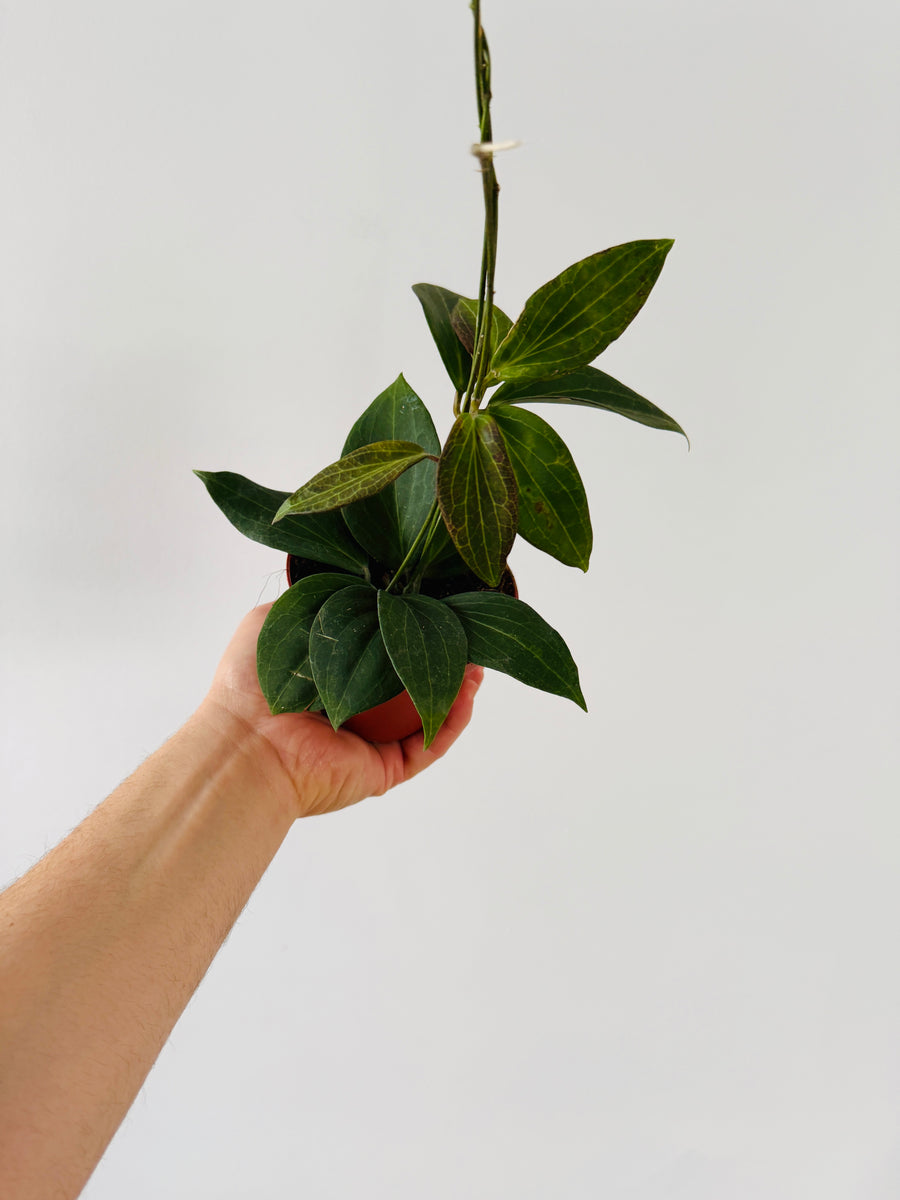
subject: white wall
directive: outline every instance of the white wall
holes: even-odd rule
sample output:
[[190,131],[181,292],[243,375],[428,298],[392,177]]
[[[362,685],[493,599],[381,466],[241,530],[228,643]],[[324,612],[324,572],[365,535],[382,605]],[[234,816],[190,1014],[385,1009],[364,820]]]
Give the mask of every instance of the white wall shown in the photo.
[[[646,310],[600,364],[680,419],[693,443],[584,409],[545,409],[574,449],[591,497],[597,543],[588,577],[517,548],[520,592],[564,633],[579,663],[591,713],[492,675],[479,697],[477,723],[442,767],[387,798],[296,827],[199,991],[85,1195],[91,1200],[492,1198],[888,1199],[900,1188],[898,656],[896,254],[896,16],[885,0],[731,3],[720,0],[484,0],[495,70],[495,134],[525,143],[497,161],[503,187],[498,302],[513,313],[535,286],[584,254],[631,238],[675,236],[676,246]],[[450,398],[410,284],[421,279],[472,292],[480,248],[480,190],[467,149],[475,134],[467,4],[371,2],[24,0],[3,6],[0,54],[0,275],[2,279],[3,797],[0,809],[0,881],[15,878],[191,712],[233,627],[246,608],[279,592],[279,556],[242,539],[215,510],[190,468],[233,469],[274,487],[293,488],[336,455],[352,419],[402,369],[447,430]]]

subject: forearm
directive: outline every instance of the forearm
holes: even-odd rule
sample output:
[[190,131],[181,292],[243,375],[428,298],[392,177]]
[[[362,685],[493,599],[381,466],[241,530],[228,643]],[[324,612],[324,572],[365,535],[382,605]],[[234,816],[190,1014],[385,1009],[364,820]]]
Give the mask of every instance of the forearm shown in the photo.
[[218,712],[211,718],[194,718],[35,868],[0,896],[0,1195],[11,1200],[77,1196],[129,1107],[170,1032],[296,816],[295,798],[272,749],[234,720]]

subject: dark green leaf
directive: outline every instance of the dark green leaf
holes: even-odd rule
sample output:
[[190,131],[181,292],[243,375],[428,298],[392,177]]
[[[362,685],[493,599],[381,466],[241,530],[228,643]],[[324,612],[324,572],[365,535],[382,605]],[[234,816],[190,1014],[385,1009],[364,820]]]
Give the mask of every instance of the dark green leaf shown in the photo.
[[[457,392],[465,392],[471,372],[477,302],[442,287],[425,283],[414,285],[412,289],[422,305],[428,325],[450,378]],[[492,346],[497,347],[512,327],[511,319],[494,306]]]
[[516,533],[517,503],[515,479],[498,426],[490,415],[478,412],[460,414],[451,430],[438,466],[438,495],[443,518],[459,553],[470,569],[492,586],[497,586]]
[[467,637],[469,661],[503,672],[530,686],[571,699],[586,711],[587,707],[579,684],[577,668],[562,637],[528,605],[517,599],[493,592],[475,592],[448,597],[443,602],[457,614]]
[[295,584],[274,603],[264,622],[257,643],[257,664],[260,686],[273,714],[305,711],[319,699],[309,660],[309,635],[315,617],[326,600],[343,587],[358,586],[352,576],[327,573],[308,576]]
[[[470,355],[474,352],[477,312],[477,301],[460,297],[451,315],[451,324],[458,337]],[[508,316],[495,306],[492,307],[492,350],[499,346],[512,328],[512,322]]]
[[429,328],[448,374],[457,392],[465,391],[471,371],[471,354],[461,344],[451,324],[451,315],[460,297],[455,293],[436,285],[421,283],[413,286],[413,290],[422,305]]
[[351,717],[387,701],[402,691],[403,686],[389,659],[379,627],[376,589],[366,585],[355,585],[340,590],[324,603],[313,623],[310,635],[309,648],[313,677],[329,718],[335,729]]
[[274,518],[276,522],[288,515],[326,512],[375,494],[409,468],[427,458],[428,454],[422,447],[410,442],[389,440],[362,447],[325,468],[284,502]]
[[383,640],[394,667],[422,719],[425,748],[429,746],[443,723],[460,689],[466,665],[466,638],[459,620],[443,603],[422,595],[394,595],[381,590],[378,596],[378,613]]
[[580,261],[537,290],[527,301],[520,317],[494,355],[490,370],[501,380],[528,380],[563,373],[588,364],[624,331],[643,306],[673,243],[669,240],[647,240],[614,247]]
[[677,432],[686,437],[684,431],[676,421],[637,393],[596,368],[584,367],[577,371],[543,380],[504,383],[490,398],[488,408],[502,405],[545,402],[581,405],[613,412],[650,427]]
[[272,548],[361,574],[369,567],[367,555],[348,533],[339,513],[287,517],[275,525],[271,524],[276,514],[290,493],[266,488],[234,473],[194,471],[196,475],[203,481],[211,497],[232,524],[245,536]]
[[[428,514],[435,495],[436,463],[426,458],[373,496],[342,508],[343,518],[354,537],[378,562],[395,569],[406,555]],[[351,429],[342,451],[345,455],[374,442],[395,439],[416,443],[435,456],[440,455],[441,445],[428,410],[402,376],[376,398]]]
[[518,493],[518,532],[532,544],[564,563],[587,570],[592,546],[592,532],[586,494],[579,474],[568,448],[553,428],[534,413],[518,410],[511,406],[497,405],[491,412],[501,431],[515,476]]

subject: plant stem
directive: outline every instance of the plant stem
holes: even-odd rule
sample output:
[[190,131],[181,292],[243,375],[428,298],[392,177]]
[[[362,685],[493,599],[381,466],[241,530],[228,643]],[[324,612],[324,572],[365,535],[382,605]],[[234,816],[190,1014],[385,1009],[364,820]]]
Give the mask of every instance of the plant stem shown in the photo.
[[411,581],[413,591],[418,591],[425,571],[428,565],[428,553],[435,536],[442,523],[443,519],[439,509],[439,504],[432,505],[429,518],[425,521],[428,527],[426,536],[420,552],[417,567]]
[[[476,87],[479,127],[479,143],[474,152],[479,160],[482,179],[485,216],[481,267],[471,371],[464,397],[455,396],[454,413],[477,411],[485,390],[491,355],[494,285],[497,252],[499,187],[493,163],[493,152],[485,147],[492,143],[491,100],[491,68],[489,48],[481,22],[481,0],[470,0],[474,19],[474,50]],[[407,553],[385,588],[388,592],[392,591],[406,568],[418,553],[420,561],[432,542],[441,518],[436,497],[423,523]]]
[[427,515],[414,540],[406,554],[384,590],[391,592],[405,569],[419,549],[430,530],[433,524],[435,516],[438,512],[438,502],[436,496]]
[[491,93],[491,69],[489,48],[481,22],[480,0],[473,0],[471,5],[474,16],[474,53],[479,126],[479,147],[475,152],[479,160],[482,177],[485,215],[483,245],[472,366],[465,396],[461,404],[461,411],[477,410],[485,389],[485,381],[490,365],[493,315],[494,282],[497,250],[499,186],[494,167],[492,150],[483,149],[493,141],[490,109]]

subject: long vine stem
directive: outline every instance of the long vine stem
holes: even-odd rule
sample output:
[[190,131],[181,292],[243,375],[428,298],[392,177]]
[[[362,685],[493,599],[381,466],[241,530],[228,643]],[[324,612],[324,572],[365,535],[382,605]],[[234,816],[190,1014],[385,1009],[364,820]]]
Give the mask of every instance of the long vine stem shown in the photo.
[[[472,149],[480,164],[485,212],[481,267],[471,368],[465,394],[456,398],[454,412],[476,412],[485,390],[491,355],[494,285],[497,252],[499,187],[493,161],[491,104],[491,66],[489,49],[482,25],[480,0],[470,0],[474,19],[474,48],[476,91],[479,127],[479,143]],[[389,593],[401,579],[407,566],[418,558],[421,566],[435,535],[440,517],[438,502],[435,498],[424,521],[407,553],[385,588]],[[413,587],[417,589],[421,576],[421,569],[413,580]]]
[[479,127],[479,144],[472,149],[479,161],[482,178],[485,216],[481,268],[471,371],[465,394],[460,406],[462,412],[476,410],[483,395],[490,362],[493,319],[494,282],[497,252],[499,187],[493,161],[491,112],[491,66],[489,49],[482,25],[480,0],[472,0],[471,6],[474,16],[474,46],[476,87]]

